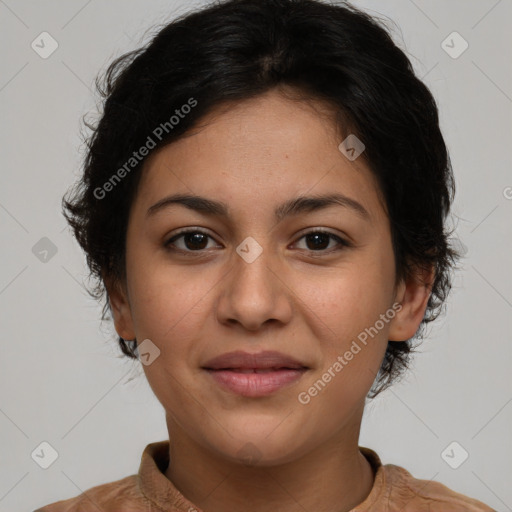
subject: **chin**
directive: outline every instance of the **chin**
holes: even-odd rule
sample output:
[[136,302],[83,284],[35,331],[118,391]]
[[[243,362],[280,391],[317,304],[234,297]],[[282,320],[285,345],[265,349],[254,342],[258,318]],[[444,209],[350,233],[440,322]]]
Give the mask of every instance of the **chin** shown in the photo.
[[225,458],[237,463],[250,467],[267,467],[281,465],[296,459],[308,451],[306,446],[307,438],[301,439],[305,434],[304,429],[298,426],[297,430],[292,432],[287,429],[276,427],[282,419],[280,417],[279,421],[265,422],[265,427],[255,419],[251,429],[242,429],[229,427],[225,429],[232,435],[226,435],[220,444],[210,439],[210,444],[215,446],[215,450]]

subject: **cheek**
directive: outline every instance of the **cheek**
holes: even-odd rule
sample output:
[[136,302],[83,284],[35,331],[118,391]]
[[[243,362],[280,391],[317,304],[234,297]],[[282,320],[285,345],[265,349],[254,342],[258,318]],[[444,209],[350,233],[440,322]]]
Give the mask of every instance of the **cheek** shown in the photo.
[[205,303],[208,299],[208,291],[212,289],[218,280],[218,276],[206,271],[199,276],[192,266],[181,268],[171,265],[161,255],[152,259],[141,253],[134,253],[133,263],[129,277],[132,315],[136,332],[145,338],[149,338],[162,345],[167,345],[170,341],[188,339],[194,331],[194,327],[201,323],[205,307]]
[[308,384],[311,385],[321,380],[311,391],[323,396],[316,403],[348,403],[352,400],[357,401],[367,393],[379,369],[387,347],[389,327],[394,311],[389,311],[393,274],[390,274],[390,264],[388,258],[377,258],[372,254],[360,259],[360,264],[338,269],[330,276],[318,282],[303,280],[296,290],[304,299],[303,313],[321,346],[322,358],[320,367]]
[[222,276],[214,272],[198,271],[191,266],[180,269],[170,265],[162,258],[137,266],[135,258],[130,280],[131,307],[135,331],[139,342],[147,338],[159,349],[158,357],[153,364],[143,367],[147,378],[156,395],[162,398],[163,393],[170,400],[187,399],[186,395],[181,398],[183,382],[191,389],[194,387],[194,371],[205,345],[211,341],[211,331],[208,331],[208,317],[214,307],[212,303],[212,292]]
[[372,326],[387,309],[392,287],[392,278],[389,274],[389,269],[383,260],[376,261],[371,257],[367,257],[358,264],[334,269],[329,273],[321,277],[315,276],[306,277],[295,282],[294,291],[304,305],[303,314],[308,315],[310,322],[318,327],[317,336],[321,339],[332,339],[335,349],[342,349],[347,340],[358,336],[361,331]]
[[211,309],[208,299],[207,292],[213,285],[206,276],[202,281],[198,279],[188,279],[184,272],[154,272],[138,276],[136,298],[132,308],[137,339],[150,339],[159,350],[158,356],[153,363],[143,367],[147,379],[155,395],[168,411],[186,411],[194,408],[194,400],[200,400],[200,389],[196,389],[194,368],[205,339],[202,327],[205,323],[205,309]]

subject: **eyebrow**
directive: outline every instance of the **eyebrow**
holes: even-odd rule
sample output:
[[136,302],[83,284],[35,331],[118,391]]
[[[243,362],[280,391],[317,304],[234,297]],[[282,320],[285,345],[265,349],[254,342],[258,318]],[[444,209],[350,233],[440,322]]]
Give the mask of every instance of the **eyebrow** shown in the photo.
[[[341,206],[350,209],[362,219],[366,221],[370,221],[370,216],[367,210],[357,201],[349,197],[342,194],[331,194],[319,196],[300,196],[287,201],[276,208],[274,214],[277,221],[280,221],[287,217],[319,210],[335,205]],[[230,208],[226,203],[191,194],[175,194],[166,197],[151,206],[147,211],[146,218],[154,215],[158,212],[175,204],[182,205],[187,208],[206,215],[225,217],[229,217]]]

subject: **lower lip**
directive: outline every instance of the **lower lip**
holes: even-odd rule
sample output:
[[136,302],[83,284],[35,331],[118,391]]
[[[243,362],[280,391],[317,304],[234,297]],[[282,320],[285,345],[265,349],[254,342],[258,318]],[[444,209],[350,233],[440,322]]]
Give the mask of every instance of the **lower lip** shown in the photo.
[[307,369],[281,369],[275,371],[260,373],[244,373],[228,370],[207,370],[214,380],[224,388],[239,395],[249,397],[260,397],[269,395],[299,380]]

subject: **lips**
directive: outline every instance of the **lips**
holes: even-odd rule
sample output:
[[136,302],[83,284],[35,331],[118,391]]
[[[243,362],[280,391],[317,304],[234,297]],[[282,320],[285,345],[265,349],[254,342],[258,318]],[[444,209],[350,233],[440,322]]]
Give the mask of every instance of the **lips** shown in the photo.
[[239,351],[224,354],[208,361],[203,367],[215,382],[225,391],[246,397],[262,397],[273,393],[283,388],[296,383],[309,368],[290,356],[273,351],[267,351],[254,354]]
[[[271,368],[247,368],[249,369],[243,368],[227,368],[222,370],[227,371],[233,371],[239,373],[245,374],[254,373],[267,373],[274,372],[280,370],[292,369],[293,368],[285,367],[273,367]],[[218,369],[220,370],[213,370],[215,371],[219,371],[223,369]]]
[[218,356],[206,362],[203,366],[204,369],[215,370],[236,370],[242,373],[249,373],[269,371],[273,371],[281,369],[304,369],[308,367],[292,357],[275,351],[266,351],[253,354],[240,351],[235,351]]

